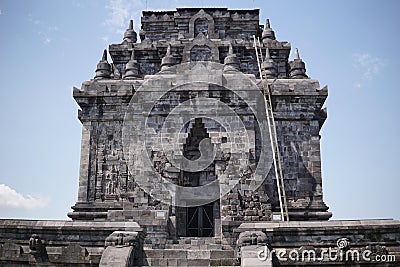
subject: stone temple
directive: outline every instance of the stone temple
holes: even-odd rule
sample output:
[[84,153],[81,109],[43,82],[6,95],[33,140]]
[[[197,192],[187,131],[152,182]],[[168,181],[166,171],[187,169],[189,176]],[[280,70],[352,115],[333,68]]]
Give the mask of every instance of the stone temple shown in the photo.
[[[323,199],[320,148],[320,131],[328,115],[323,107],[329,88],[320,86],[319,82],[307,76],[305,64],[296,49],[291,61],[291,43],[277,40],[268,20],[260,26],[259,10],[230,10],[226,8],[178,8],[173,11],[143,11],[140,32],[136,33],[131,22],[120,44],[111,44],[97,64],[94,78],[73,89],[73,97],[79,105],[78,117],[82,125],[82,136],[78,198],[67,221],[0,219],[0,266],[262,266],[299,265],[400,266],[400,222],[395,220],[365,220],[341,221],[329,220],[332,215]],[[266,120],[268,102],[273,110],[273,120]],[[277,162],[281,164],[283,184],[279,184]],[[274,135],[279,146],[274,151]],[[285,206],[286,217],[282,210],[282,198]]]

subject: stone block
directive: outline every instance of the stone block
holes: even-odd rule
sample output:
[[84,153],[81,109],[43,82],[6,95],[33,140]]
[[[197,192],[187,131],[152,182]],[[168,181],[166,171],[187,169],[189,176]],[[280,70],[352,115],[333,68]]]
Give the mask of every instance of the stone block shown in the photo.
[[183,251],[171,249],[165,249],[164,252],[164,258],[171,259],[186,259],[187,257],[187,251]]
[[210,259],[210,251],[208,250],[188,250],[187,253],[187,259]]
[[210,258],[213,259],[231,258],[234,258],[234,251],[232,250],[211,250],[210,254]]

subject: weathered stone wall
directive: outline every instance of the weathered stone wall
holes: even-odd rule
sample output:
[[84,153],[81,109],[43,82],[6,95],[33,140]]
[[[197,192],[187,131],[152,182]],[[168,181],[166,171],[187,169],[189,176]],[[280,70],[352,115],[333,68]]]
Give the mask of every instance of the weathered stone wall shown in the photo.
[[[162,11],[158,12],[144,11],[142,19],[141,43],[130,43],[125,41],[120,44],[114,44],[110,45],[110,51],[114,64],[122,75],[125,73],[125,65],[130,60],[131,49],[135,50],[135,54],[140,66],[140,71],[142,75],[151,75],[157,73],[160,69],[161,60],[166,53],[168,44],[171,44],[172,55],[176,59],[176,63],[180,63],[185,61],[185,51],[198,36],[194,34],[195,32],[195,22],[198,20],[204,20],[208,26],[207,33],[204,34],[207,39],[211,39],[213,43],[207,43],[207,46],[214,46],[219,52],[218,62],[222,64],[228,52],[229,43],[233,45],[234,51],[240,60],[240,70],[245,73],[252,74],[259,76],[259,72],[255,53],[253,45],[253,35],[257,38],[261,38],[262,30],[262,25],[259,25],[259,10],[228,10],[225,8],[218,8],[202,9],[198,8],[184,9],[178,9],[175,11]],[[279,77],[288,77],[287,64],[290,51],[290,44],[286,42],[280,42],[276,40],[268,40],[265,44],[270,50],[271,55],[278,65]],[[204,44],[199,44],[199,46],[204,46]],[[263,55],[265,58],[265,51]]]
[[[83,83],[80,89],[74,88],[73,95],[79,106],[78,118],[82,123],[82,136],[78,199],[68,216],[75,221],[44,221],[0,220],[0,266],[239,266],[299,265],[298,261],[279,260],[274,254],[266,261],[259,261],[257,250],[265,247],[267,251],[287,249],[300,253],[308,249],[314,250],[323,260],[305,265],[332,265],[320,252],[330,246],[342,246],[342,253],[354,248],[362,252],[370,250],[373,255],[395,255],[394,261],[380,266],[398,265],[400,259],[399,222],[390,220],[370,221],[327,221],[332,215],[323,201],[320,144],[320,130],[327,116],[323,106],[329,91],[306,75],[305,65],[296,48],[294,60],[289,62],[290,43],[277,41],[267,19],[265,27],[259,24],[259,10],[229,10],[225,8],[179,8],[175,11],[144,11],[139,44],[131,21],[122,43],[110,45],[109,50],[113,63],[108,63],[106,50],[97,66],[95,78]],[[290,222],[274,222],[272,217],[280,211],[274,168],[262,161],[264,156],[272,161],[269,138],[265,136],[265,100],[270,92],[283,171]],[[188,160],[194,161],[208,155],[215,156],[205,169],[193,171],[185,170],[185,162],[178,152]],[[259,40],[262,80],[259,71],[253,36]],[[338,265],[369,265],[368,261],[347,262]],[[191,228],[190,215],[199,220]],[[171,164],[177,158],[181,158],[181,165]],[[189,107],[188,101],[197,104],[195,109]],[[218,102],[230,108],[218,109]],[[126,138],[135,145],[125,144]],[[211,200],[214,192],[218,197]],[[201,187],[211,184],[206,190]]]
[[116,231],[126,232],[134,232],[138,234],[136,258],[136,263],[141,256],[143,237],[144,239],[143,230],[136,222],[83,222],[61,221],[11,220],[0,220],[0,266],[29,266],[33,265],[40,266],[98,266],[103,253],[106,238]]
[[[134,83],[127,82],[123,83],[115,81],[106,83],[99,82],[91,83],[83,83],[82,90],[74,89],[74,96],[81,108],[79,112],[78,116],[83,125],[83,129],[81,151],[81,164],[77,208],[79,211],[79,206],[84,206],[97,214],[92,216],[105,218],[109,208],[122,208],[122,206],[118,201],[121,197],[121,193],[126,193],[127,189],[133,189],[133,184],[132,177],[128,172],[127,166],[123,156],[122,144],[121,139],[122,133],[122,125],[127,104],[132,96]],[[82,217],[82,219],[90,219],[90,217]]]
[[[323,106],[328,94],[327,87],[321,88],[317,80],[302,80],[301,82],[287,79],[288,80],[276,80],[270,84],[275,121],[284,174],[285,189],[292,220],[315,219],[329,219],[331,215],[323,201],[322,196],[322,179],[320,145],[320,130],[326,118],[326,111]],[[266,191],[269,196],[274,196],[272,202],[274,208],[278,208],[276,184],[273,169],[271,169],[265,182]]]
[[[400,262],[400,222],[393,220],[361,220],[335,221],[321,222],[294,222],[244,223],[235,231],[238,239],[237,255],[241,258],[242,266],[297,266],[301,265],[310,266],[398,266]],[[245,265],[246,260],[257,264]],[[260,250],[269,252],[259,254]],[[262,260],[258,259],[258,255],[262,256]]]
[[[327,95],[327,88],[320,88],[318,81],[307,79],[304,64],[296,53],[295,62],[289,62],[290,43],[277,41],[268,21],[264,31],[259,23],[258,10],[232,11],[225,9],[193,9],[159,12],[144,12],[142,20],[141,43],[137,43],[132,29],[128,29],[123,43],[109,46],[115,69],[108,79],[95,79],[84,83],[82,88],[74,90],[74,96],[82,110],[79,115],[83,125],[82,151],[79,198],[70,217],[76,219],[106,219],[108,210],[123,210],[121,199],[132,204],[133,208],[141,210],[164,210],[171,216],[173,227],[181,228],[182,220],[175,218],[175,209],[154,200],[135,183],[135,170],[130,169],[123,154],[122,139],[122,124],[128,104],[137,89],[143,84],[158,76],[150,76],[161,70],[162,59],[170,65],[188,62],[202,56],[204,48],[210,52],[209,60],[218,63],[223,63],[227,57],[234,55],[237,59],[239,70],[255,78],[259,75],[252,35],[262,39],[262,57],[272,61],[277,71],[276,78],[260,86],[260,92],[270,87],[284,174],[290,215],[293,220],[328,219],[331,215],[322,199],[322,184],[319,139],[319,131],[326,117],[322,107]],[[228,90],[213,86],[206,87],[200,90],[171,91],[164,95],[153,108],[146,125],[156,132],[164,125],[165,117],[176,107],[188,99],[202,97],[219,100],[234,108],[239,115],[251,137],[249,145],[251,158],[250,164],[256,164],[262,147],[266,145],[261,139],[256,120],[244,103]],[[221,198],[216,213],[226,222],[231,222],[226,231],[241,221],[272,220],[272,213],[280,211],[273,167],[266,175],[264,185],[254,192],[246,189],[245,183],[237,186],[234,191]],[[169,163],[158,144],[152,144],[152,158],[156,171],[174,184],[179,184],[183,172]],[[235,142],[238,140],[226,140],[229,133],[221,131],[221,127],[214,122],[203,120],[206,133],[216,147],[224,147],[224,142]],[[224,166],[229,157],[229,150],[217,156],[212,170],[203,179],[216,179],[224,170]],[[128,63],[137,68],[137,77],[124,79]],[[192,125],[189,122],[177,147],[183,149]],[[175,77],[170,74],[165,82],[175,83]],[[250,167],[244,177],[253,175]],[[165,86],[159,83],[160,91]],[[228,53],[230,44],[233,50]]]
[[[147,11],[143,11],[142,24],[142,28],[146,37],[153,41],[164,40],[173,40],[194,38],[200,32],[204,33],[212,39],[240,39],[252,41],[253,35],[260,35],[259,18],[259,10],[229,10],[226,8],[179,8],[175,11],[163,11],[159,12]],[[200,27],[202,31],[196,31],[196,21],[200,20],[206,21]]]

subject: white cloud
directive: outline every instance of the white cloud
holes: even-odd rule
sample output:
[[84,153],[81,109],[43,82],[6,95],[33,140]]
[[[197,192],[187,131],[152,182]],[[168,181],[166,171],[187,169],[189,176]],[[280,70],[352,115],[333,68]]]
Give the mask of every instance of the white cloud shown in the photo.
[[36,196],[28,195],[24,196],[8,186],[4,184],[0,184],[0,207],[10,208],[29,209],[34,209],[43,208],[47,206],[49,201],[45,198]]
[[353,87],[358,88],[364,87],[363,86],[364,82],[372,80],[375,76],[379,74],[385,66],[385,64],[383,60],[377,57],[372,56],[368,53],[357,53],[353,54],[353,65],[357,70],[361,72],[361,76],[360,81],[355,82]]
[[117,0],[109,0],[107,4],[106,3],[106,8],[109,12],[107,18],[104,23],[110,30],[119,34],[123,34],[126,28],[128,27],[130,19],[133,19],[135,25],[139,21],[138,16],[140,19],[140,13],[145,7],[142,1]]

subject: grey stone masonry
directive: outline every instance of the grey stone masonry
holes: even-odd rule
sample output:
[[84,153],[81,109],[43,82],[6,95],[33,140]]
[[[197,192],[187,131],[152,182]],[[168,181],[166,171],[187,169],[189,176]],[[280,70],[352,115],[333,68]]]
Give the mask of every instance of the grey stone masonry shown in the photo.
[[[318,81],[310,79],[304,79],[300,82],[295,80],[287,79],[280,79],[267,82],[271,92],[276,127],[283,167],[285,188],[290,214],[291,220],[329,219],[332,213],[327,212],[328,207],[324,204],[322,196],[322,179],[320,145],[320,130],[327,116],[326,111],[323,107],[325,101],[328,95],[328,90],[326,86],[321,88]],[[273,207],[278,207],[277,199],[276,186],[272,168],[265,182],[266,190],[272,199]]]
[[[143,11],[139,42],[131,20],[120,43],[111,45],[103,53],[95,69],[93,79],[83,82],[81,88],[73,88],[73,96],[79,106],[78,115],[82,129],[78,198],[68,215],[73,221],[0,220],[0,266],[252,266],[311,265],[400,266],[400,222],[391,220],[328,221],[332,215],[323,199],[321,162],[320,131],[327,117],[324,105],[329,89],[306,75],[306,65],[296,49],[294,59],[290,61],[291,44],[279,40],[268,19],[265,26],[260,25],[259,10],[232,10],[225,8],[178,8],[172,11]],[[272,130],[267,127],[266,100],[270,94],[275,124],[290,222],[279,222],[281,212],[271,146]],[[347,254],[368,257],[342,260]],[[255,51],[254,38],[259,46]]]
[[44,266],[89,266],[98,265],[103,253],[106,238],[116,231],[125,231],[138,233],[138,246],[136,246],[136,262],[141,256],[141,249],[144,236],[143,230],[136,222],[83,222],[44,220],[40,221],[34,220],[0,220],[0,266],[27,266],[31,265]]
[[[231,43],[235,53],[240,60],[240,70],[245,73],[251,73],[259,77],[257,64],[253,46],[253,36],[261,38],[263,26],[259,24],[259,10],[231,10],[224,8],[179,8],[175,11],[161,11],[157,12],[143,11],[141,36],[143,36],[141,43],[136,43],[124,41],[120,44],[113,44],[109,46],[109,51],[115,65],[121,74],[125,73],[125,67],[129,60],[132,50],[134,50],[140,66],[141,75],[156,74],[161,68],[161,60],[166,54],[168,45],[171,45],[171,52],[177,64],[187,61],[187,54],[193,47],[193,43],[200,33],[208,40],[206,46],[211,49],[215,49],[217,53],[213,53],[217,62],[223,63]],[[263,42],[264,46],[269,48],[271,55],[276,63],[279,77],[288,77],[288,59],[291,48],[290,43],[267,39]],[[206,45],[198,43],[199,47]]]
[[[140,70],[136,78],[130,74],[129,79],[114,78],[110,79],[95,79],[83,83],[81,89],[74,88],[74,97],[80,106],[79,117],[83,125],[80,180],[79,185],[78,201],[69,216],[74,219],[106,219],[108,210],[122,209],[121,200],[126,199],[133,201],[133,207],[140,209],[170,209],[152,201],[146,193],[135,185],[135,170],[128,169],[128,164],[123,154],[122,141],[122,125],[127,106],[138,87],[156,77],[150,75],[160,70],[162,64],[168,67],[196,59],[209,49],[210,60],[217,63],[226,63],[226,70],[239,68],[242,73],[258,76],[257,62],[253,45],[253,35],[261,38],[263,25],[259,25],[259,10],[230,10],[223,8],[198,9],[190,8],[173,11],[153,12],[144,11],[142,19],[141,43],[125,40],[120,44],[110,45],[110,53],[115,67],[124,78],[126,69],[131,70],[132,60],[138,65]],[[278,135],[283,162],[291,218],[295,220],[327,219],[331,216],[322,200],[322,184],[319,139],[319,131],[326,117],[326,112],[321,108],[327,96],[327,87],[321,88],[316,80],[304,79],[289,79],[289,60],[290,44],[286,42],[278,42],[275,37],[265,39],[262,44],[269,63],[276,71],[276,79],[269,84],[260,84],[260,91],[268,85],[271,90]],[[237,200],[224,200],[220,208],[236,221],[261,220],[270,220],[271,214],[280,208],[277,200],[273,169],[271,167],[261,191],[266,193],[265,197],[244,195],[244,191],[228,198],[243,198],[254,204],[237,206]],[[192,92],[188,91],[184,94],[171,93],[157,106],[165,115],[180,102],[188,98]],[[233,107],[237,101],[230,92],[210,87],[205,89],[204,96],[223,100]],[[254,150],[257,155],[261,144],[257,144],[258,134],[254,132]],[[163,121],[149,118],[150,124],[159,127]],[[164,172],[168,177],[177,177],[179,170]],[[204,126],[209,133],[218,127],[209,123]],[[155,165],[160,156],[154,149]],[[252,118],[250,113],[244,120],[250,122]],[[246,128],[256,127],[254,123]],[[259,215],[261,209],[266,211]]]
[[[245,261],[253,261],[264,266],[296,266],[300,263],[306,266],[319,266],[323,265],[330,266],[400,266],[400,220],[334,220],[322,222],[273,222],[243,223],[236,231],[239,245],[246,233],[260,232],[265,235],[266,245],[262,244],[254,248],[253,253]],[[238,247],[238,257],[242,258],[242,266],[259,266],[243,264],[243,256],[249,256],[240,252],[240,248],[247,248],[246,246]],[[259,253],[261,260],[257,254],[260,250],[264,253]]]
[[[190,209],[174,206],[151,196],[150,191],[163,193],[160,182],[147,183],[144,187],[137,182],[138,176],[152,180],[143,168],[144,161],[135,154],[133,164],[129,163],[123,143],[123,128],[128,106],[134,97],[139,99],[141,109],[154,104],[146,126],[156,133],[162,128],[170,134],[180,125],[170,126],[164,124],[165,118],[185,101],[202,97],[221,102],[233,108],[245,125],[250,138],[244,146],[249,146],[249,164],[245,173],[233,173],[228,177],[243,177],[241,182],[230,192],[213,203],[208,214],[212,227],[207,229],[196,228],[199,235],[221,236],[230,244],[236,242],[231,233],[241,222],[256,221],[269,221],[280,210],[273,167],[265,171],[263,184],[256,190],[250,190],[252,182],[251,178],[263,148],[267,146],[267,140],[262,140],[258,123],[249,107],[257,105],[262,98],[254,96],[270,89],[283,168],[290,220],[327,220],[332,216],[323,200],[319,132],[326,118],[326,112],[322,107],[328,94],[327,87],[321,88],[317,80],[307,79],[303,61],[296,56],[295,61],[297,65],[289,64],[290,43],[277,41],[268,21],[265,32],[259,22],[259,10],[230,10],[223,8],[190,8],[173,11],[143,12],[141,41],[139,44],[130,25],[125,35],[133,37],[126,38],[119,44],[110,45],[109,50],[112,60],[113,75],[108,78],[97,73],[96,78],[83,83],[80,89],[74,88],[73,95],[80,107],[78,116],[83,126],[78,200],[68,216],[75,220],[134,220],[147,229],[146,245],[155,248],[164,248],[168,240],[194,234],[190,228]],[[229,161],[234,159],[235,155],[226,145],[232,143],[239,148],[243,140],[238,137],[230,141],[229,136],[238,136],[239,128],[223,129],[217,122],[204,118],[197,123],[189,122],[181,140],[174,146],[167,146],[163,143],[150,143],[152,148],[149,152],[156,173],[174,185],[197,186],[216,181],[223,187],[222,176]],[[171,165],[163,149],[184,149],[187,157],[196,157],[198,143],[189,144],[194,132],[203,132],[203,138],[210,138],[212,144],[219,150],[212,165],[200,175],[187,173]],[[186,67],[174,67],[199,61],[210,62],[223,66],[202,76]],[[170,85],[210,76],[215,79],[208,85],[164,92]],[[253,36],[262,40],[263,71],[268,79],[260,82]],[[137,138],[147,135],[147,130],[134,127],[131,134]],[[225,88],[231,82],[245,95],[238,96]],[[109,64],[105,53],[97,68],[104,69]],[[135,92],[145,86],[149,87],[149,92],[142,97]],[[157,104],[151,102],[151,95],[162,95]],[[180,197],[174,201],[189,202],[190,198]],[[162,218],[154,219],[157,212],[165,214]],[[251,93],[251,84],[257,84],[255,91]],[[237,72],[245,77],[237,80]],[[182,118],[177,117],[175,121],[184,123]]]

